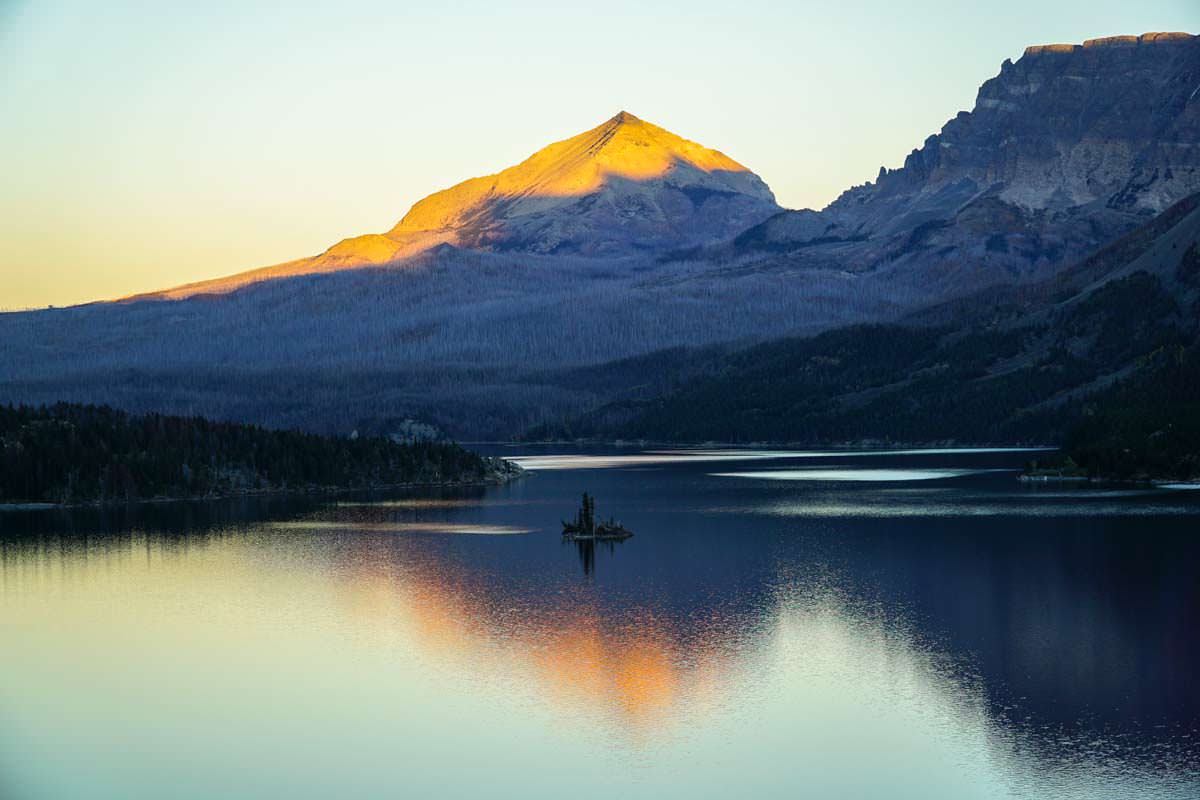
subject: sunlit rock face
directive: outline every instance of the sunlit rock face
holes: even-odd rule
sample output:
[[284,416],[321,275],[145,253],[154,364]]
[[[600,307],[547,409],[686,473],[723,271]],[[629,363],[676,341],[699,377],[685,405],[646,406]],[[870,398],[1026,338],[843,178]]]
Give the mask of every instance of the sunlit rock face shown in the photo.
[[520,164],[494,175],[469,180],[420,201],[386,236],[396,240],[442,231],[456,244],[483,249],[582,254],[627,254],[725,238],[779,210],[764,181],[728,156],[684,139],[623,111],[596,128],[544,148]]
[[343,262],[384,263],[440,243],[493,251],[520,251],[544,254],[628,255],[724,239],[778,211],[772,192],[759,177],[728,156],[685,139],[623,111],[597,127],[569,139],[549,145],[517,165],[490,176],[472,178],[419,201],[390,232],[347,239],[330,248],[321,258]]
[[1152,33],[1092,40],[1076,45],[1030,46],[1017,62],[1005,61],[998,75],[982,84],[973,111],[959,113],[909,155],[900,169],[881,169],[875,182],[849,189],[822,212],[786,212],[747,232],[737,243],[741,252],[784,252],[812,267],[848,265],[851,269],[888,271],[901,280],[922,285],[935,297],[985,285],[1044,276],[1075,261],[1200,188],[1200,37],[1181,33]]
[[352,245],[364,260],[373,261],[388,255],[381,239],[402,250],[434,240],[477,249],[579,255],[627,255],[723,239],[779,211],[771,191],[759,177],[728,156],[685,139],[623,111],[596,128],[544,148],[518,165],[489,176],[469,180],[420,200],[392,230],[380,237],[364,237],[339,244],[330,254]]

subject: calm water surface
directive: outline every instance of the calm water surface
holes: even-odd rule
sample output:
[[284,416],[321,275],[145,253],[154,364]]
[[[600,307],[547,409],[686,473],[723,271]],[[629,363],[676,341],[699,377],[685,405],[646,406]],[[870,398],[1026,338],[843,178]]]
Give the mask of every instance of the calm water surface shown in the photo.
[[[341,499],[149,505],[116,511],[0,513],[0,796],[7,798],[188,798],[565,797],[1200,798],[1200,492],[1024,488],[1014,478],[1027,453],[824,454],[780,451],[661,453],[618,450],[523,450],[531,477],[504,488]],[[561,543],[558,520],[572,516],[585,488],[637,534],[609,548]]]

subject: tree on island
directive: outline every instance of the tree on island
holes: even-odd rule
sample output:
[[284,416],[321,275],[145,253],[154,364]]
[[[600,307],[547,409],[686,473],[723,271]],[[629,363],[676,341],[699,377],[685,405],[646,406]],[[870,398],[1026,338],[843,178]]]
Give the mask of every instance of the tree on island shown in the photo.
[[594,534],[594,498],[585,491],[582,496],[581,508],[577,514],[576,525],[578,529],[581,533]]

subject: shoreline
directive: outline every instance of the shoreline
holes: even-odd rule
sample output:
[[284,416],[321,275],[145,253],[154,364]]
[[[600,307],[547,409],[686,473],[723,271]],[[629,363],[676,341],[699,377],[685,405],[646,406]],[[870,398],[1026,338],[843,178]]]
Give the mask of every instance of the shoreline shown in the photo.
[[0,512],[44,511],[95,508],[108,508],[133,505],[204,502],[256,497],[337,495],[358,492],[390,491],[406,489],[433,488],[457,488],[502,486],[528,476],[529,471],[512,462],[502,459],[507,466],[482,480],[429,482],[410,482],[364,486],[313,486],[298,488],[257,489],[213,494],[119,499],[109,499],[62,503],[32,501],[28,502],[0,503]]
[[1200,479],[1187,479],[1156,477],[1125,478],[1079,475],[1044,475],[1023,473],[1017,476],[1017,480],[1025,484],[1082,485],[1102,485],[1133,486],[1147,488],[1160,488],[1186,490],[1191,489],[1200,489]]
[[1060,446],[1048,444],[980,443],[966,443],[954,441],[933,441],[901,442],[864,439],[851,442],[827,443],[818,444],[788,441],[746,441],[729,442],[723,441],[683,442],[667,440],[641,439],[552,439],[548,440],[513,441],[465,441],[458,443],[465,447],[487,446],[498,447],[564,446],[655,447],[687,449],[735,448],[742,449],[777,448],[830,451],[834,452],[872,449],[885,450],[927,450],[938,449],[971,450],[988,450],[1014,452],[1052,451],[1060,450]]

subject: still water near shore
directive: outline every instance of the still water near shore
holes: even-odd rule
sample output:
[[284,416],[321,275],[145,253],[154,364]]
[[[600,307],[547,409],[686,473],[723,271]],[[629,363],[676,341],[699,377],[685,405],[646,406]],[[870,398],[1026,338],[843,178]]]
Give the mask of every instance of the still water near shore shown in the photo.
[[[7,798],[586,797],[832,796],[906,798],[1193,798],[1200,795],[1200,560],[1200,493],[1160,489],[1024,487],[1014,479],[1028,452],[875,452],[566,450],[558,447],[495,450],[521,459],[532,474],[510,486],[329,500],[266,498],[222,502],[0,514],[0,794]],[[572,517],[584,489],[597,496],[597,516],[616,515],[636,536],[611,546],[561,542],[559,519]]]

